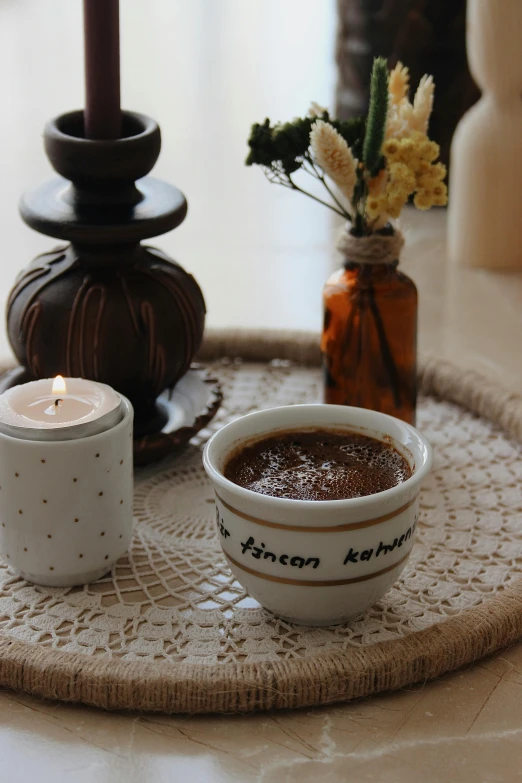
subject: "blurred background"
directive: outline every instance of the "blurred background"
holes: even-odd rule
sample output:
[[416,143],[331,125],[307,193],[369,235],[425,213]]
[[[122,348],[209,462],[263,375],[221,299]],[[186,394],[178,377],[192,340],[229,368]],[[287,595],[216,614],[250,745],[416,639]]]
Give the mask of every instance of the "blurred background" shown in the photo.
[[430,134],[441,146],[441,159],[448,165],[451,140],[457,123],[464,113],[478,98],[480,93],[469,72],[466,54],[466,0],[342,0],[337,1],[338,16],[336,56],[339,69],[337,83],[337,111],[343,117],[358,116],[366,110],[368,98],[369,75],[374,56],[387,56],[391,68],[400,60],[410,68],[411,82],[414,88],[425,73],[432,74],[436,85],[436,99],[430,123]]
[[[400,58],[411,68],[413,86],[424,71],[434,73],[437,86],[432,134],[442,145],[445,157],[456,120],[479,94],[467,70],[465,50],[465,0],[260,0],[121,0],[122,106],[152,115],[162,127],[163,149],[153,174],[178,186],[188,196],[189,214],[181,228],[152,240],[197,277],[207,300],[209,327],[297,329],[320,331],[322,316],[321,292],[324,282],[341,261],[334,244],[340,224],[336,216],[305,197],[267,183],[260,169],[244,167],[250,126],[254,121],[290,119],[306,113],[312,99],[348,117],[365,109],[371,60],[376,53],[388,56],[391,66]],[[17,202],[22,192],[48,179],[53,173],[43,151],[42,130],[48,118],[84,105],[82,11],[80,0],[0,0],[0,67],[2,92],[0,210],[3,261],[0,265],[0,305],[2,309],[16,275],[35,255],[53,247],[54,240],[30,231],[18,217]],[[514,387],[520,379],[520,363],[512,349],[513,321],[520,309],[520,286],[509,276],[455,267],[446,262],[446,209],[436,208],[428,214],[406,209],[402,224],[408,241],[400,263],[420,288],[420,348],[501,376]],[[3,328],[0,332],[0,356],[10,353]]]

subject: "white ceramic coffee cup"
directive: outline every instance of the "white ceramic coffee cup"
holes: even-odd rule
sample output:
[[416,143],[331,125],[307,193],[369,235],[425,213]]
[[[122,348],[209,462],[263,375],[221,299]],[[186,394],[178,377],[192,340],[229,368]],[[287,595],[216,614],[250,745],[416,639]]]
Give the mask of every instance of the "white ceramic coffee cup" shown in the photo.
[[[366,610],[390,588],[404,568],[415,538],[421,483],[431,468],[432,454],[430,444],[415,428],[393,417],[366,409],[333,405],[311,404],[275,408],[249,414],[226,425],[209,440],[204,453],[204,466],[213,483],[216,496],[216,522],[219,539],[230,568],[247,592],[266,608],[287,620],[306,625],[329,625],[343,622]],[[283,431],[316,428],[348,430],[389,442],[406,458],[413,472],[409,479],[385,491],[362,497],[343,500],[307,501],[274,497],[260,494],[234,484],[222,474],[228,458],[242,445],[267,435]]]

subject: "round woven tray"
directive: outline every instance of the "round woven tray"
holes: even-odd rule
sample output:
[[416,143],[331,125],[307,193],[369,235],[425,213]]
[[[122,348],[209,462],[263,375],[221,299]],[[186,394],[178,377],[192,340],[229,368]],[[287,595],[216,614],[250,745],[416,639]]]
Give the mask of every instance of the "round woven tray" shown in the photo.
[[294,627],[262,610],[233,580],[214,535],[212,491],[201,466],[201,444],[218,425],[250,409],[319,399],[321,381],[317,340],[304,334],[210,334],[200,355],[223,384],[225,399],[219,415],[182,455],[138,473],[135,500],[136,530],[131,550],[104,580],[77,589],[28,586],[0,561],[0,684],[33,694],[107,708],[186,712],[235,712],[325,704],[363,696],[433,678],[506,646],[522,635],[522,506],[519,488],[522,475],[522,399],[482,377],[437,360],[426,361],[420,371],[419,425],[432,441],[435,452],[435,468],[422,493],[418,540],[400,581],[365,616],[345,626],[325,629]]

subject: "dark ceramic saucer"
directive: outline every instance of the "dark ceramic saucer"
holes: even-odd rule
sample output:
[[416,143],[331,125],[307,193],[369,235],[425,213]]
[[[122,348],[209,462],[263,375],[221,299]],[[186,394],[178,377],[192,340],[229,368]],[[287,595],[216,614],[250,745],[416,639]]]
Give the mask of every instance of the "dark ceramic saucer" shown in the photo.
[[[194,365],[190,369],[173,387],[166,390],[158,397],[157,404],[167,421],[160,431],[136,437],[134,441],[134,461],[136,466],[142,466],[161,459],[184,446],[213,419],[221,404],[223,396],[219,382],[210,376],[204,368]],[[30,380],[23,368],[19,367],[5,371],[0,376],[0,393],[13,386]]]

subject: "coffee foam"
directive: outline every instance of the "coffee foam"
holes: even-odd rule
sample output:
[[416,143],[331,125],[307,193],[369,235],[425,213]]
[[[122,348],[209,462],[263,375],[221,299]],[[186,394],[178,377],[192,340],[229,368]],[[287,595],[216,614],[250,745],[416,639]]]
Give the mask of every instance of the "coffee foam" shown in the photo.
[[329,500],[359,497],[380,492],[399,484],[411,476],[411,469],[402,455],[390,445],[373,438],[347,431],[316,430],[287,432],[269,436],[239,449],[227,463],[224,473],[233,482],[261,494],[301,500]]

